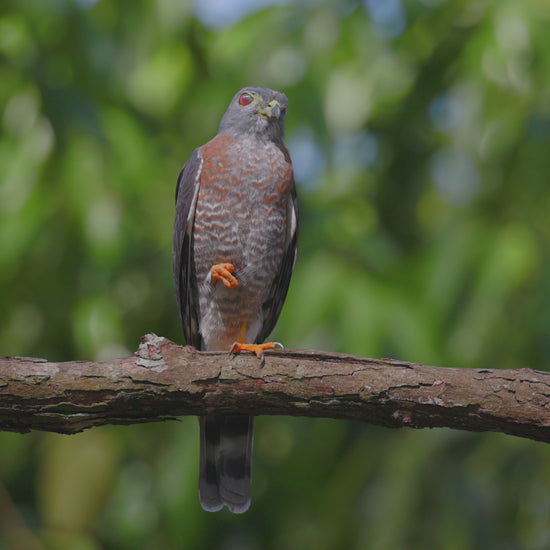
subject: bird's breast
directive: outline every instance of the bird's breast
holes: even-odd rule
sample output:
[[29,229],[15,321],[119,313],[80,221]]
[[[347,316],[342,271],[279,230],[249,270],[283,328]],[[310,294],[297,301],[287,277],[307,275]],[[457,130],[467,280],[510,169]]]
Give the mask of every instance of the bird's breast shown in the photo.
[[[204,313],[207,308],[218,308],[221,315],[228,319],[236,317],[250,317],[260,310],[282,261],[287,234],[287,212],[293,184],[292,168],[287,152],[273,143],[257,144],[246,140],[238,141],[226,136],[219,136],[201,148],[203,161],[194,219],[193,244],[194,267],[202,299],[201,309]],[[235,267],[235,273],[240,287],[227,289],[219,281],[213,285],[209,276],[211,267],[218,263],[232,263]]]
[[284,151],[273,143],[257,144],[247,140],[237,141],[227,136],[219,136],[203,147],[203,164],[200,177],[200,185],[195,214],[195,255],[207,256],[209,261],[237,263],[236,270],[251,269],[260,262],[270,262],[282,246],[285,236],[287,207],[292,185],[292,167]]

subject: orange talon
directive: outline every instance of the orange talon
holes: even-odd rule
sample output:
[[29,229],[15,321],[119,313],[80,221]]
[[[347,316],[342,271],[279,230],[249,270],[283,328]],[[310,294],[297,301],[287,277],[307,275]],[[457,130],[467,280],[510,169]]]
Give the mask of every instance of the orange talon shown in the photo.
[[211,267],[212,280],[214,284],[218,279],[228,288],[238,287],[239,285],[237,278],[232,274],[235,269],[234,265],[230,263],[220,263],[222,264],[217,264]]
[[264,351],[267,350],[274,349],[278,345],[282,347],[282,345],[277,342],[268,342],[261,344],[250,344],[242,343],[237,341],[233,344],[229,353],[236,354],[242,351],[249,351],[255,354],[257,358],[261,360],[261,365],[264,366],[265,360]]

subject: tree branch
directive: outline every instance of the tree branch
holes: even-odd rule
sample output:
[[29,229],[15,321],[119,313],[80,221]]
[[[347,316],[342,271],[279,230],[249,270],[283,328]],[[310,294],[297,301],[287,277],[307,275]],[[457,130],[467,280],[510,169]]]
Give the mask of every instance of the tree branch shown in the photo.
[[102,362],[76,361],[56,363],[34,358],[0,358],[0,430],[26,432],[32,429],[68,433],[74,433],[93,426],[159,421],[183,415],[203,415],[215,412],[320,417],[363,421],[388,427],[444,427],[474,431],[496,431],[550,443],[550,373],[528,369],[508,370],[445,368],[421,365],[388,359],[371,359],[325,352],[301,350],[269,353],[264,368],[255,357],[244,353],[232,358],[226,352],[197,352],[194,348],[179,346],[164,338],[149,334],[144,337],[138,350],[132,357]]

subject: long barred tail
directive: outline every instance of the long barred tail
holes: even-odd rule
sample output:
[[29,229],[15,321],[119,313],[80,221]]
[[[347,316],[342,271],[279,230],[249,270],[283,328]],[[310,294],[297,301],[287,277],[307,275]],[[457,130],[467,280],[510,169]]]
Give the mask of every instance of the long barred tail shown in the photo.
[[199,417],[200,429],[200,459],[199,492],[200,503],[204,510],[213,512],[221,510],[225,504],[232,513],[243,513],[249,508],[251,501],[251,466],[253,435],[253,417],[242,415],[234,416],[209,416]]

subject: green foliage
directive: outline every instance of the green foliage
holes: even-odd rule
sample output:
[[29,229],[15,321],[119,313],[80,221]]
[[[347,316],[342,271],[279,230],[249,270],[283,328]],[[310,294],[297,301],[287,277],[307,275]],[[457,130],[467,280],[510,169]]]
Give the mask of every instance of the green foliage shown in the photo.
[[[246,83],[283,89],[290,96],[286,139],[295,163],[301,204],[299,261],[275,336],[289,347],[314,347],[372,356],[389,356],[445,366],[547,369],[550,359],[550,185],[550,75],[549,4],[542,0],[508,1],[297,2],[256,9],[220,27],[207,26],[196,17],[199,5],[177,0],[106,1],[64,0],[4,0],[0,9],[0,353],[61,360],[123,356],[136,349],[140,335],[151,331],[182,342],[172,287],[170,250],[176,176],[192,150],[213,136],[230,97]],[[245,516],[202,513],[196,496],[198,439],[195,419],[161,425],[95,429],[77,436],[0,434],[0,550],[66,550],[182,548],[263,549],[542,549],[550,547],[550,451],[547,446],[510,437],[443,431],[391,431],[337,421],[265,417],[257,422],[253,507]]]

